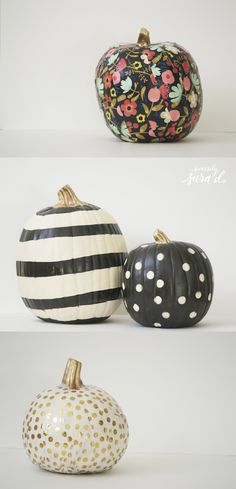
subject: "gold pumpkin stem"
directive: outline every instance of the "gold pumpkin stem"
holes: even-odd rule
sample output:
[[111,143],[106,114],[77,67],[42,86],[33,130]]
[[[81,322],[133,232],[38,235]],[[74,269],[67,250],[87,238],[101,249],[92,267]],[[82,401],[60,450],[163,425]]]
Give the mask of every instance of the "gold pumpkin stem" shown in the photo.
[[140,47],[148,47],[146,46],[150,45],[150,39],[149,32],[146,28],[142,27],[140,30],[140,31],[137,43]]
[[159,229],[156,229],[153,235],[154,239],[157,243],[167,243],[171,242],[171,241],[164,232]]
[[72,188],[71,189],[70,185],[67,185],[63,187],[58,191],[58,195],[59,201],[54,207],[71,207],[85,204],[85,202],[79,199],[76,195]]
[[62,381],[62,383],[67,385],[70,389],[79,389],[83,385],[81,380],[80,375],[82,364],[78,361],[74,359],[70,358],[67,363],[65,369]]

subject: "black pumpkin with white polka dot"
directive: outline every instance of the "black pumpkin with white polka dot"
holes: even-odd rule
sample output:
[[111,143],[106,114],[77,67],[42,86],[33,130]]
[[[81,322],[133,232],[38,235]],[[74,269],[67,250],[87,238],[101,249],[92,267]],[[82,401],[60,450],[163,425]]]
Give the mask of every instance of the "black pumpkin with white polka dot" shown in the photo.
[[127,310],[132,318],[143,326],[168,328],[192,326],[201,320],[206,314],[211,304],[213,293],[213,273],[210,261],[202,249],[195,245],[183,242],[170,241],[162,231],[157,230],[154,234],[155,242],[142,245],[130,252],[124,265],[122,284],[124,303]]

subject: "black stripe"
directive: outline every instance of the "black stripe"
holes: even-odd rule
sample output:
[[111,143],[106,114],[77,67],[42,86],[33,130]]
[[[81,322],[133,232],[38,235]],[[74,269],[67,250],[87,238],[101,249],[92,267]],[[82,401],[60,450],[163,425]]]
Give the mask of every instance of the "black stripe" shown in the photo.
[[79,306],[86,305],[90,305],[104,302],[108,301],[115,300],[121,297],[121,288],[115,288],[113,289],[109,289],[71,296],[58,298],[54,299],[38,299],[22,298],[26,306],[32,309],[42,309],[40,310],[54,309]]
[[64,321],[56,320],[49,318],[41,318],[40,316],[36,316],[40,319],[46,322],[56,323],[65,324],[72,324],[70,325],[77,324],[90,324],[95,323],[102,322],[109,318],[109,316],[101,317],[97,318],[93,318],[78,320],[80,319],[69,321]]
[[37,215],[44,216],[54,214],[70,213],[72,212],[81,211],[98,210],[101,208],[91,204],[86,204],[84,205],[80,205],[72,207],[48,207],[41,210],[36,213]]
[[69,274],[88,272],[89,271],[99,269],[104,269],[123,265],[126,257],[126,253],[109,253],[105,254],[100,254],[82,257],[74,259],[61,261],[49,262],[16,261],[17,276],[24,277],[44,277],[57,276]]
[[118,224],[94,224],[92,225],[85,225],[71,226],[40,229],[31,230],[23,229],[22,233],[20,237],[20,242],[24,242],[32,240],[36,240],[52,238],[57,237],[74,237],[81,236],[102,235],[107,234],[111,235],[113,234],[117,235],[121,234]]

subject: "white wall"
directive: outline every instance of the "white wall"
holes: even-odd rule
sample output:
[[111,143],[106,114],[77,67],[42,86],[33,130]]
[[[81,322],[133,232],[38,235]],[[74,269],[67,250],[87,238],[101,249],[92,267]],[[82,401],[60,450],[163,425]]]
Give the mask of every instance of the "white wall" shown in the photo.
[[[0,308],[2,312],[25,311],[25,307],[19,297],[16,285],[15,272],[15,247],[22,229],[28,218],[38,210],[55,203],[57,199],[57,189],[69,182],[81,198],[89,202],[99,205],[110,212],[117,220],[125,236],[129,250],[144,242],[152,241],[152,234],[156,227],[160,227],[172,239],[191,242],[202,247],[210,257],[215,275],[215,295],[209,314],[232,315],[236,312],[235,291],[235,281],[236,267],[234,257],[234,244],[236,238],[234,220],[236,159],[174,159],[116,159],[69,159],[51,158],[19,159],[1,159],[0,174],[0,203],[1,241]],[[222,183],[201,183],[188,185],[185,181],[193,171],[195,167],[199,169],[195,172],[201,179],[201,174],[210,175],[212,182],[213,166],[218,170]]]
[[226,0],[222,2],[199,0],[172,0],[164,1],[151,0],[146,4],[141,0],[112,2],[108,0],[93,1],[67,0],[2,0],[1,21],[1,94],[0,127],[7,129],[73,129],[104,134],[107,130],[97,107],[94,85],[94,70],[101,55],[114,43],[125,42],[136,42],[139,29],[143,25],[149,28],[153,42],[169,40],[179,42],[191,52],[199,65],[204,91],[204,110],[197,131],[236,131],[236,120],[234,112],[236,101],[235,81],[236,75],[236,65],[234,61],[236,4],[234,0]]

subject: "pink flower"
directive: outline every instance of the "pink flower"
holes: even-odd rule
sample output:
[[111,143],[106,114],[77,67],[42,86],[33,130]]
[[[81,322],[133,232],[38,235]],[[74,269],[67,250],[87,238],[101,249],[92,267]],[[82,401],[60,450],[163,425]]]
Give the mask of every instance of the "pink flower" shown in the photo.
[[177,133],[176,132],[174,124],[173,126],[169,127],[167,131],[169,135],[170,134],[172,136],[173,136]]
[[191,86],[190,80],[187,76],[185,77],[184,77],[183,81],[184,89],[187,91],[189,91]]
[[150,79],[153,85],[157,85],[155,84],[157,83],[154,75],[152,73],[150,76]]
[[154,132],[157,127],[157,123],[154,121],[150,120],[149,123],[150,129],[148,133],[150,137],[156,137],[155,133]]
[[112,76],[113,82],[114,84],[118,84],[120,81],[120,77],[121,79],[119,71],[115,71],[117,72],[114,72]]
[[164,84],[160,86],[160,92],[163,99],[167,99],[168,95],[170,89],[168,85]]
[[177,110],[172,110],[168,113],[170,114],[171,121],[175,122],[176,121],[180,118],[180,112]]
[[116,70],[118,71],[122,71],[127,65],[127,64],[124,58],[121,58],[117,64],[116,66]]
[[186,74],[188,73],[190,69],[190,65],[188,60],[186,59],[182,64],[185,74]]
[[159,89],[155,87],[156,88],[151,88],[148,93],[148,97],[149,101],[153,102],[157,102],[160,98],[160,91]]
[[167,70],[163,72],[161,76],[162,76],[163,83],[166,84],[170,84],[174,83],[175,79],[171,70]]
[[144,54],[146,55],[148,60],[150,61],[155,55],[155,51],[150,50],[148,49],[144,49],[143,51],[143,55]]

